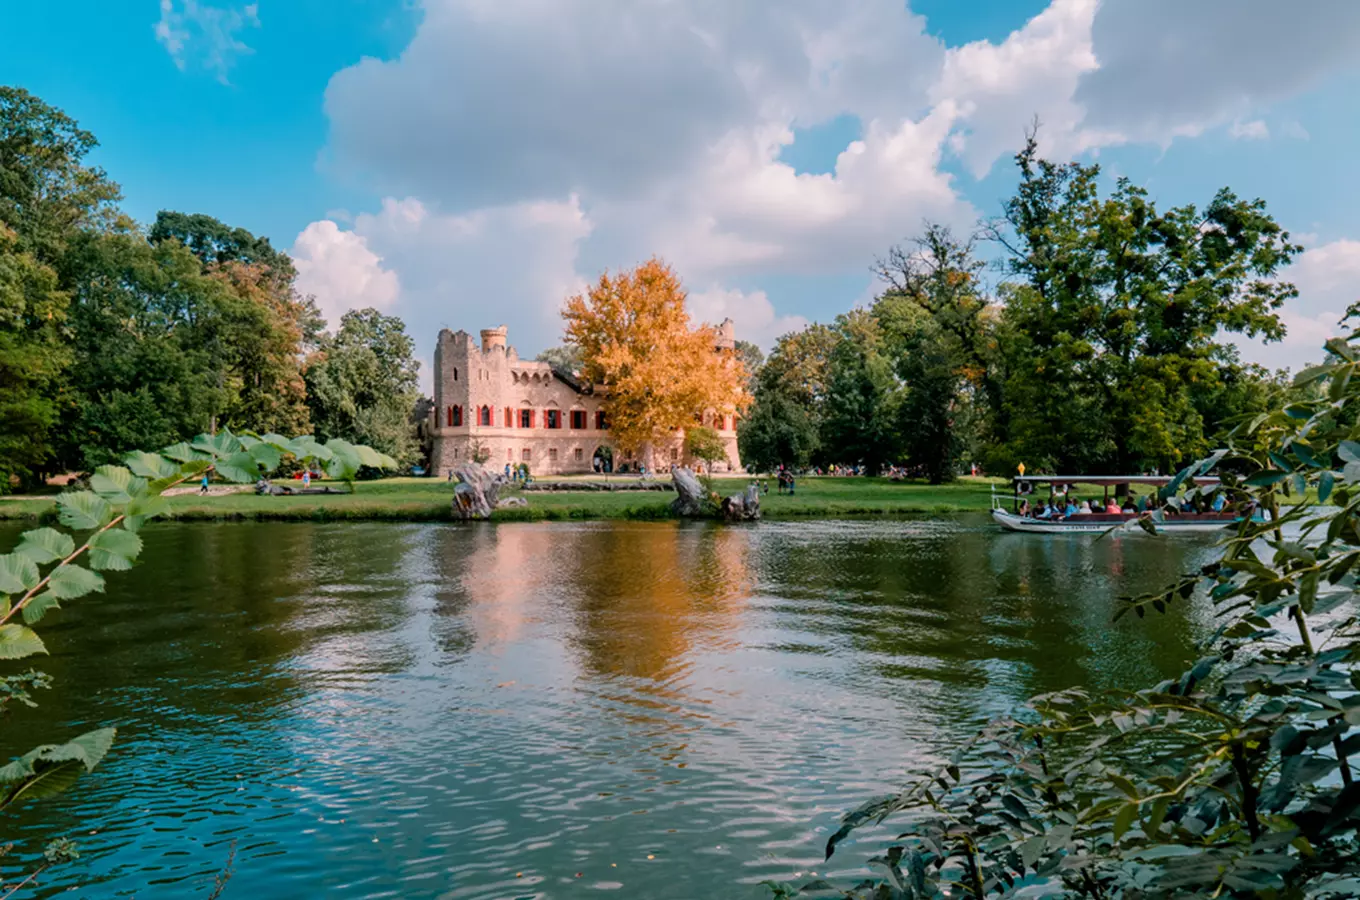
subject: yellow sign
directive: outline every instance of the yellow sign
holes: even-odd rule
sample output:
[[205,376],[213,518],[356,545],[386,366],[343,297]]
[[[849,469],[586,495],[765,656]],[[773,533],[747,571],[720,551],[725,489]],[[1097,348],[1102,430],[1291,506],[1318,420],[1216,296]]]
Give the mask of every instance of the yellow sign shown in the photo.
[[1018,466],[1019,475],[1023,477],[1025,472],[1025,466],[1022,461]]

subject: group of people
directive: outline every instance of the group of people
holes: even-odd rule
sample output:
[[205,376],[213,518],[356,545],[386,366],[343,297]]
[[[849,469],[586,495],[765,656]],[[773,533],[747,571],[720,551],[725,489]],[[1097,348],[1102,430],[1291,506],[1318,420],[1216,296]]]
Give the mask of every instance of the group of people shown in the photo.
[[[1064,519],[1074,516],[1098,514],[1125,515],[1141,514],[1156,508],[1155,498],[1151,495],[1136,495],[1129,493],[1120,504],[1114,497],[1104,501],[1099,499],[1088,501],[1065,495],[1058,495],[1047,501],[1040,500],[1032,506],[1027,498],[1020,500],[1019,515],[1040,519]],[[1180,511],[1196,514],[1206,512],[1221,513],[1226,505],[1226,497],[1221,492],[1214,494],[1213,500],[1206,505],[1197,496],[1190,507]]]

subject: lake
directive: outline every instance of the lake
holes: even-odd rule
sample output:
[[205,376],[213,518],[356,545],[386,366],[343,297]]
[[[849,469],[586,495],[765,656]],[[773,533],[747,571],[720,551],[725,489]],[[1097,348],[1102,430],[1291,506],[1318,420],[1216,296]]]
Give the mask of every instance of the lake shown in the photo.
[[[988,718],[1014,709],[1029,695],[1066,687],[1143,686],[1179,672],[1212,625],[1202,605],[1113,624],[1117,595],[1155,589],[1212,556],[1212,539],[1009,535],[978,515],[886,522],[779,522],[743,527],[666,523],[450,525],[163,524],[148,528],[142,565],[110,576],[108,595],[73,602],[43,623],[55,688],[39,694],[40,709],[15,709],[0,734],[6,756],[107,723],[120,728],[107,761],[68,793],[10,815],[5,836],[31,849],[62,833],[79,839],[81,860],[50,872],[36,896],[205,898],[235,841],[236,871],[222,898],[385,898],[766,897],[758,882],[824,876],[821,848],[840,815],[944,756]],[[838,851],[832,872],[849,873],[882,847],[886,828]],[[11,546],[19,528],[4,528],[0,546]]]

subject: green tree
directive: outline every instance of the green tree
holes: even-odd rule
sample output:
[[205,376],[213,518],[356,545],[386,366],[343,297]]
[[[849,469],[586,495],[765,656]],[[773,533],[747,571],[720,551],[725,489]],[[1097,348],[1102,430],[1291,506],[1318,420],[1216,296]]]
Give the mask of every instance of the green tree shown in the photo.
[[828,463],[864,465],[870,474],[876,474],[901,456],[901,444],[897,418],[901,394],[891,360],[884,352],[883,336],[877,320],[867,311],[857,310],[836,318],[839,340],[828,361],[825,407],[820,422],[822,456]]
[[28,253],[19,250],[17,234],[0,221],[0,493],[8,490],[13,482],[29,481],[42,469],[50,454],[50,430],[58,419],[57,387],[70,357],[62,332],[68,303],[67,295],[58,289],[58,274]]
[[723,440],[713,428],[705,426],[698,426],[686,429],[684,441],[684,451],[687,458],[702,461],[707,471],[711,472],[713,463],[727,460],[726,449]]
[[1202,387],[1224,378],[1236,363],[1229,347],[1217,339],[1224,332],[1278,340],[1285,331],[1275,311],[1297,291],[1275,277],[1299,249],[1266,211],[1263,200],[1243,201],[1224,188],[1202,211],[1191,204],[1160,212],[1145,190],[1121,178],[1109,196],[1101,197],[1098,166],[1053,163],[1039,158],[1033,134],[1017,158],[1021,183],[989,235],[1003,248],[1014,283],[1008,288],[998,347],[1004,358],[1003,410],[997,418],[1000,459],[1023,460],[1030,466],[1105,472],[1163,467],[1206,451],[1208,409],[1196,403],[1214,395]]
[[335,335],[323,337],[320,348],[313,356],[304,374],[311,417],[317,435],[323,438],[338,438],[367,444],[397,459],[403,466],[415,461],[419,453],[417,430],[409,417],[417,399],[418,364],[414,357],[414,345],[400,318],[382,315],[372,308],[344,313]]
[[75,288],[70,317],[74,360],[69,379],[70,400],[64,413],[60,460],[65,467],[86,471],[117,460],[132,448],[170,444],[211,428],[213,417],[232,402],[223,351],[231,296],[222,283],[204,274],[199,259],[176,243],[153,246],[134,230],[119,230],[106,234],[85,236],[69,254]]
[[268,238],[256,236],[242,228],[229,226],[217,219],[203,214],[188,214],[166,210],[161,210],[147,236],[151,243],[158,244],[173,240],[185,246],[207,265],[236,262],[262,266],[276,274],[282,280],[290,282],[297,275],[291,259],[286,253],[274,249]]
[[758,346],[751,342],[743,340],[737,340],[734,347],[737,357],[743,364],[749,374],[749,382],[748,389],[754,390],[760,369],[764,361],[764,355]]
[[911,250],[897,247],[876,268],[888,288],[871,310],[882,331],[887,353],[894,358],[896,372],[904,386],[898,409],[898,422],[904,451],[911,463],[922,468],[933,484],[953,479],[965,453],[972,455],[978,446],[983,390],[987,383],[989,330],[988,303],[979,290],[977,275],[983,264],[974,256],[972,242],[958,242],[947,227],[930,224]]
[[544,350],[536,356],[537,361],[549,363],[556,369],[575,375],[581,371],[583,364],[583,360],[579,346],[564,344]]
[[776,387],[768,387],[755,391],[753,404],[738,426],[738,446],[742,461],[749,470],[760,472],[774,471],[782,466],[794,469],[806,467],[819,447],[818,430],[809,408]]
[[85,234],[106,228],[113,219],[119,190],[99,169],[86,166],[83,159],[97,145],[94,137],[66,115],[20,88],[0,86],[0,493],[10,490],[12,480],[31,481],[44,473],[53,457],[66,368],[72,357],[66,343],[68,306],[73,284],[69,271],[70,247]]

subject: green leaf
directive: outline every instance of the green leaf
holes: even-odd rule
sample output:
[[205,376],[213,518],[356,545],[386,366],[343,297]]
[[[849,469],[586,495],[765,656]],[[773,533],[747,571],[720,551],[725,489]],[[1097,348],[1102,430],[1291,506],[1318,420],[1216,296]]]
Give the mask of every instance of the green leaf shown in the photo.
[[25,626],[14,623],[0,625],[0,659],[16,659],[47,652],[43,643],[33,631]]
[[224,479],[238,483],[251,483],[257,480],[260,476],[258,464],[254,457],[248,452],[242,451],[218,461],[215,466],[215,471]]
[[95,534],[90,543],[90,565],[93,569],[122,571],[132,568],[132,563],[142,550],[142,540],[134,533],[126,529],[114,528]]
[[259,466],[263,468],[265,472],[272,472],[278,468],[282,460],[282,453],[275,447],[268,443],[260,442],[250,447],[249,454]]
[[126,456],[124,461],[134,474],[149,479],[161,479],[176,476],[179,472],[179,466],[175,463],[158,454],[141,451],[137,451]]
[[361,462],[356,448],[348,442],[340,439],[332,439],[326,443],[325,447],[330,453],[332,457],[326,465],[326,472],[330,477],[346,481],[351,481],[360,468]]
[[201,434],[194,438],[190,445],[193,450],[207,454],[213,458],[220,459],[243,451],[240,443],[230,431],[224,429],[215,435]]
[[1127,778],[1116,773],[1109,773],[1108,777],[1113,785],[1128,797],[1133,800],[1138,800],[1140,796],[1137,788],[1132,781]]
[[69,556],[75,549],[74,540],[68,535],[51,528],[43,528],[23,533],[15,552],[23,554],[40,566]]
[[24,622],[29,625],[37,624],[49,610],[59,608],[58,599],[49,591],[44,591],[29,600],[23,608],[22,615]]
[[203,459],[208,455],[194,450],[188,443],[181,442],[165,448],[161,451],[162,455],[172,460],[182,463]]
[[1333,364],[1324,364],[1305,368],[1296,375],[1293,382],[1293,387],[1300,387],[1320,380],[1328,375],[1332,369],[1337,367]]
[[1333,472],[1329,471],[1325,471],[1319,476],[1318,491],[1318,498],[1320,503],[1325,503],[1330,496],[1335,484],[1335,477]]
[[88,491],[62,493],[57,499],[60,523],[67,527],[77,530],[87,530],[100,528],[107,524],[112,517],[112,509],[109,503],[101,497]]
[[1139,805],[1136,801],[1122,805],[1116,814],[1113,823],[1113,840],[1117,843],[1130,828],[1137,816]]
[[127,508],[124,526],[128,531],[138,532],[146,520],[167,514],[171,509],[168,500],[159,495],[146,495],[135,499]]
[[35,587],[41,579],[37,565],[30,557],[18,552],[0,555],[0,593],[9,594],[23,594]]
[[1247,486],[1263,487],[1273,485],[1285,480],[1289,477],[1289,473],[1276,470],[1264,470],[1244,480],[1243,484]]
[[1338,453],[1341,458],[1347,462],[1360,462],[1360,443],[1349,440],[1342,440],[1338,448]]
[[129,469],[119,466],[99,466],[90,480],[91,490],[113,503],[127,503],[134,496],[146,492],[146,482],[139,478],[134,478]]
[[92,771],[109,751],[117,729],[105,728],[85,733],[63,745],[46,745],[38,747],[0,769],[0,810],[19,802],[52,796],[70,787],[82,773]]
[[97,573],[73,563],[69,563],[54,569],[49,575],[48,588],[57,599],[74,599],[92,592],[104,590],[104,578]]
[[1295,456],[1308,466],[1315,469],[1327,467],[1316,455],[1311,447],[1299,441],[1295,441],[1291,444],[1291,448]]
[[1312,613],[1317,596],[1319,577],[1318,571],[1308,571],[1300,581],[1299,594],[1299,607],[1305,614]]
[[363,445],[354,445],[353,449],[357,455],[361,464],[364,466],[375,468],[383,468],[383,462],[382,455],[370,447]]

